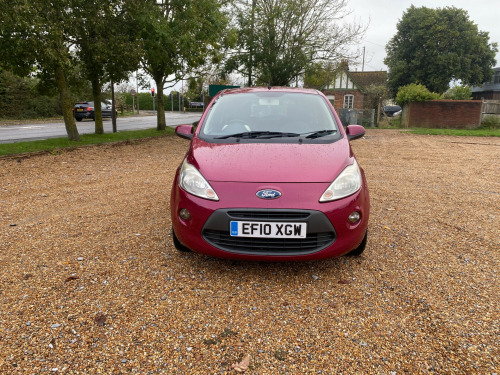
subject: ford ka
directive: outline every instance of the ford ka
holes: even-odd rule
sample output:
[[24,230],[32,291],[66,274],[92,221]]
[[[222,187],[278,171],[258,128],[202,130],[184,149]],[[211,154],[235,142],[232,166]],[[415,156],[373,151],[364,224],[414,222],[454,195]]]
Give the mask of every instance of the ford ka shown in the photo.
[[211,101],[196,127],[182,124],[176,128],[176,134],[190,140],[189,148],[175,175],[171,195],[172,236],[175,247],[182,251],[193,251],[216,257],[247,260],[288,261],[322,259],[346,255],[359,255],[366,249],[370,202],[365,174],[357,162],[349,142],[364,135],[365,129],[357,124],[343,127],[332,105],[320,91],[308,89],[267,87],[224,90]]

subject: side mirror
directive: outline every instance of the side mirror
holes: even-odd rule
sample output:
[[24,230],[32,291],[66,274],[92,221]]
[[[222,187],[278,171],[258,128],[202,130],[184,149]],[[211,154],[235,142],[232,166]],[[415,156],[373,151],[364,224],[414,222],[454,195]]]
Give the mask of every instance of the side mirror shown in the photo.
[[191,125],[180,125],[176,127],[175,132],[179,137],[186,139],[192,139],[194,134],[194,127]]
[[365,129],[363,126],[357,125],[350,125],[346,127],[346,131],[347,135],[349,141],[361,138],[365,135]]

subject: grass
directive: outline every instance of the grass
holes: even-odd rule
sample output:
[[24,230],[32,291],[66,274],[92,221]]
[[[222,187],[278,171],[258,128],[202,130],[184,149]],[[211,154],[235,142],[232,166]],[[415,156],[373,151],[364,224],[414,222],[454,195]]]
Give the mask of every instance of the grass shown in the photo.
[[446,129],[424,128],[403,128],[401,125],[401,117],[395,118],[382,118],[377,129],[400,129],[412,134],[429,135],[465,136],[486,137],[500,137],[500,128],[496,125],[484,124],[475,129]]
[[0,144],[0,156],[21,154],[35,152],[58,152],[65,149],[98,144],[118,142],[132,140],[157,137],[174,134],[174,129],[168,127],[163,131],[158,131],[156,128],[150,129],[127,131],[121,131],[116,133],[94,134],[82,134],[79,141],[71,141],[66,138],[54,138],[42,140],[3,144]]
[[500,137],[500,129],[469,129],[471,130],[463,129],[439,129],[417,128],[411,128],[406,131],[413,134],[428,135],[436,135],[459,136],[465,136],[488,137]]

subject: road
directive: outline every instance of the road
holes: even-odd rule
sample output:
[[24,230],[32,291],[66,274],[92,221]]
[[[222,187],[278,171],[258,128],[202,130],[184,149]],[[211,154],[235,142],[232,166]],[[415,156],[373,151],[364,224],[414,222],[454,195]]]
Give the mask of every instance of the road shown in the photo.
[[[33,123],[17,125],[6,125],[0,126],[0,143],[11,143],[62,137],[68,136],[63,122],[45,123],[39,123],[33,122]],[[117,119],[117,131],[145,129],[156,127],[156,115],[143,115],[139,116],[132,116]],[[201,113],[189,113],[165,112],[167,126],[173,126],[192,123],[199,120]],[[80,134],[87,134],[94,133],[95,129],[94,121],[90,120],[84,120],[81,122],[77,122],[77,127]],[[111,119],[103,119],[105,133],[112,133],[112,124]]]

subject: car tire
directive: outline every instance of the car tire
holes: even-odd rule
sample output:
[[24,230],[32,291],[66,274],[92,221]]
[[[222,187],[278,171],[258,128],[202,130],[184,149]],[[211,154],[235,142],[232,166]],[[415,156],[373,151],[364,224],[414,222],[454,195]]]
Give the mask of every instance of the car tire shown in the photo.
[[82,118],[76,118],[76,122],[77,120],[78,122],[82,121]]
[[190,252],[191,250],[185,246],[180,242],[175,234],[175,233],[172,227],[172,229],[171,232],[173,240],[174,245],[177,250],[181,252]]
[[368,230],[367,230],[363,239],[361,243],[354,249],[345,255],[350,256],[360,256],[364,251],[366,247],[367,243]]

